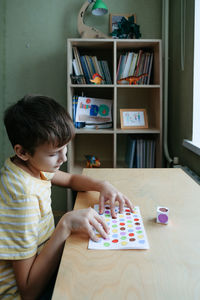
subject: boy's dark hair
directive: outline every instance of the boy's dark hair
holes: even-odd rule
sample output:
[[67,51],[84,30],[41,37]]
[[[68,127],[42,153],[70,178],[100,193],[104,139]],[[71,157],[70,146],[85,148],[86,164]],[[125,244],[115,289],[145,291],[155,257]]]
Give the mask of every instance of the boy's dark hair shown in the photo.
[[51,144],[56,147],[60,147],[69,142],[73,138],[75,134],[75,130],[71,118],[64,108],[53,99],[45,96],[39,96],[29,95],[24,97],[15,104],[10,106],[4,113],[4,122],[9,139],[13,147],[17,144],[19,144],[28,152],[33,155],[36,147],[46,142]]

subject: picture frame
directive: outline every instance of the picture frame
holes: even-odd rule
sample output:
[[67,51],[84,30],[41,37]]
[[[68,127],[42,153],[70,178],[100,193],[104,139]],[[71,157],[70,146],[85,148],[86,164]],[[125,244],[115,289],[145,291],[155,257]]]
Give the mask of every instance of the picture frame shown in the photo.
[[110,14],[109,17],[109,29],[111,34],[115,29],[119,29],[118,28],[117,24],[121,21],[122,17],[125,17],[127,20],[130,16],[134,15],[134,20],[136,24],[136,16],[133,12],[132,14]]
[[120,109],[120,113],[121,129],[144,129],[148,128],[148,120],[147,113],[146,109]]

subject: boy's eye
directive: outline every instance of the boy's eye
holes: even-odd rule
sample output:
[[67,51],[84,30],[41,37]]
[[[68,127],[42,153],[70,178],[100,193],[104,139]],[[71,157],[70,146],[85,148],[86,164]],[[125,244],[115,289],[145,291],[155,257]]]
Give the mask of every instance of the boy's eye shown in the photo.
[[51,157],[56,156],[56,153],[52,154],[48,155]]

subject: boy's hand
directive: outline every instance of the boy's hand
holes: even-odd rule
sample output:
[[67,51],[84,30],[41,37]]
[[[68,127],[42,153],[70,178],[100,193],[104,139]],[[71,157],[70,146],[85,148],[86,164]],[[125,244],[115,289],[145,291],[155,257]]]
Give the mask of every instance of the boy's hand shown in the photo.
[[70,231],[71,232],[83,232],[87,233],[92,240],[96,242],[98,241],[98,239],[95,234],[93,228],[93,227],[100,233],[103,238],[107,238],[108,236],[109,229],[106,223],[102,217],[92,208],[91,207],[86,209],[76,210],[67,213],[62,217],[66,218],[65,221],[67,224]]
[[99,210],[100,214],[104,213],[104,207],[106,202],[109,201],[110,203],[111,214],[113,218],[116,218],[115,207],[115,202],[117,201],[119,204],[119,212],[123,214],[123,210],[124,206],[125,205],[130,208],[131,212],[133,212],[133,206],[130,200],[124,195],[120,192],[113,186],[108,182],[106,180],[104,183],[103,181],[101,192],[100,190],[99,205]]

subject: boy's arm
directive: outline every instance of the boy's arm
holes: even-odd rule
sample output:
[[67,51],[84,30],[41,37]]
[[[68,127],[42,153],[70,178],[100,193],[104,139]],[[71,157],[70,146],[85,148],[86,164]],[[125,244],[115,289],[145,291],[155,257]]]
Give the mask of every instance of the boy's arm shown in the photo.
[[103,238],[107,238],[108,228],[104,220],[91,207],[87,209],[79,210],[70,212],[63,215],[51,237],[42,250],[40,254],[24,260],[12,261],[14,271],[16,278],[17,285],[21,296],[23,300],[29,300],[36,299],[41,293],[45,288],[54,273],[58,268],[62,253],[65,241],[70,236],[71,232],[78,231],[84,232],[88,234],[94,241],[98,241],[98,239],[94,233],[93,227],[97,229]]
[[110,182],[97,180],[87,176],[76,174],[71,174],[64,172],[58,170],[55,174],[52,180],[52,184],[53,184],[65,187],[69,187],[77,191],[95,191],[100,192],[99,203],[100,214],[104,212],[104,206],[106,201],[110,201],[111,212],[112,216],[116,218],[115,207],[115,202],[117,201],[119,202],[119,206],[120,214],[121,212],[122,214],[124,205],[127,205],[131,210],[133,213],[133,206],[130,200],[124,195],[120,192],[112,185],[109,183]]

